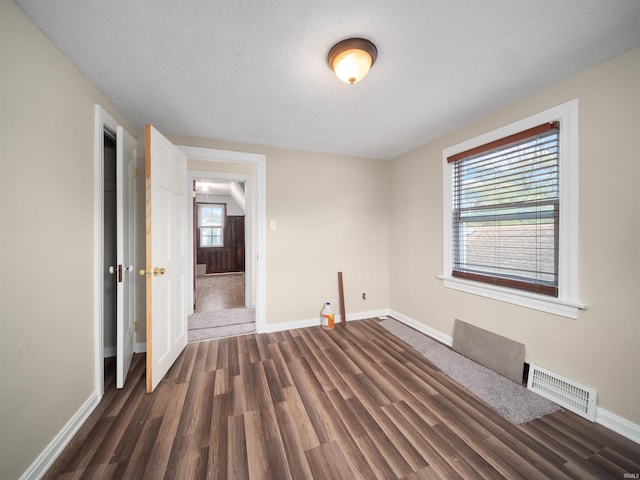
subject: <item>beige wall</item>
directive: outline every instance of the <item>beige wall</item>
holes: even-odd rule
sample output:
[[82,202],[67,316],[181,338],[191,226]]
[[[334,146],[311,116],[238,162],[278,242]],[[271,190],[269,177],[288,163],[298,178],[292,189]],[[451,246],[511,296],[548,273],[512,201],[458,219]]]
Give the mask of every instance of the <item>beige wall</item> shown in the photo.
[[0,325],[0,478],[13,479],[22,474],[95,390],[94,320],[94,106],[98,102],[119,118],[98,91],[80,74],[10,0],[0,0],[1,121],[0,132]]
[[[599,406],[636,424],[640,424],[640,347],[640,317],[634,299],[640,290],[640,283],[637,271],[640,266],[640,252],[637,247],[640,215],[640,53],[638,49],[601,66],[562,82],[462,129],[395,159],[391,174],[391,204],[390,305],[392,309],[448,335],[452,334],[454,319],[458,318],[526,344],[526,359],[598,390]],[[444,288],[437,276],[442,271],[442,149],[570,100],[579,98],[580,202],[579,287],[580,299],[588,304],[588,309],[580,312],[577,321]]]
[[[382,309],[388,306],[389,249],[388,162],[364,159],[294,152],[275,152],[267,155],[267,220],[277,220],[277,230],[267,232],[267,324],[318,317],[324,301],[331,301],[337,314],[338,295],[337,272],[342,270],[344,277],[345,302],[347,314]],[[367,301],[360,297],[364,291],[367,295]]]
[[[320,318],[320,311],[325,301],[331,301],[337,314],[338,288],[337,271],[343,271],[346,309],[348,314],[380,310],[388,307],[389,240],[388,175],[390,162],[355,157],[331,155],[242,144],[176,137],[170,137],[177,144],[262,154],[266,156],[266,252],[266,321],[267,325]],[[189,170],[216,170],[209,162],[197,162],[189,160]],[[276,220],[276,231],[269,228],[270,220]],[[362,300],[362,292],[367,293],[367,300]]]

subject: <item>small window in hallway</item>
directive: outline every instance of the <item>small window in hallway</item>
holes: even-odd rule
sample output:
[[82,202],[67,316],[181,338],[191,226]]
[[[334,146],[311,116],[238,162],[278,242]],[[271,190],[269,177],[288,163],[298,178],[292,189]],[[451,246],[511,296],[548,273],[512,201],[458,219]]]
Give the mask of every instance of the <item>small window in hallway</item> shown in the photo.
[[224,228],[226,213],[226,205],[222,204],[202,203],[197,203],[197,210],[198,247],[224,247]]

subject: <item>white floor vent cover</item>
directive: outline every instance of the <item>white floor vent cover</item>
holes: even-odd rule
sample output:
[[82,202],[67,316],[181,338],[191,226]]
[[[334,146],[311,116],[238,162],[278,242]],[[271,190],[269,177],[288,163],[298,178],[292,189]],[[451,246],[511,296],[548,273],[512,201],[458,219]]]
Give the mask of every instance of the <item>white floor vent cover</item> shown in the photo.
[[596,415],[596,399],[597,393],[595,389],[586,387],[534,364],[531,364],[528,379],[527,388],[552,401],[592,421],[595,421]]

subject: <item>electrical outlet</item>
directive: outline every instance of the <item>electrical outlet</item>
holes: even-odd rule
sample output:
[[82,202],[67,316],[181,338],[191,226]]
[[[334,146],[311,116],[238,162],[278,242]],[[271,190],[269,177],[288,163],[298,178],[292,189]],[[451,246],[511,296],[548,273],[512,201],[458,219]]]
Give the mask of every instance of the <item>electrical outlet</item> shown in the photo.
[[362,294],[362,299],[364,300],[368,299],[366,298],[366,294],[364,291]]

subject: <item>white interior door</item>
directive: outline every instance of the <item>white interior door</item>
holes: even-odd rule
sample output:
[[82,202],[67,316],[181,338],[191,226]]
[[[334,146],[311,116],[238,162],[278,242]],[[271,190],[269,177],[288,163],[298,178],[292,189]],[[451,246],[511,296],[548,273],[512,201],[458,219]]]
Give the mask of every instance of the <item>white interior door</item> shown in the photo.
[[185,154],[151,126],[147,124],[146,131],[146,263],[146,286],[146,335],[147,360],[146,369],[147,392],[152,392],[186,346],[187,342],[187,310],[186,293],[187,289],[186,260],[188,252],[185,238],[187,230],[187,164]]
[[134,352],[134,332],[133,328],[134,314],[134,287],[135,279],[133,275],[134,241],[134,224],[133,220],[134,202],[133,170],[136,164],[136,152],[137,142],[119,125],[116,132],[116,227],[117,237],[116,272],[116,335],[116,388],[123,388]]

